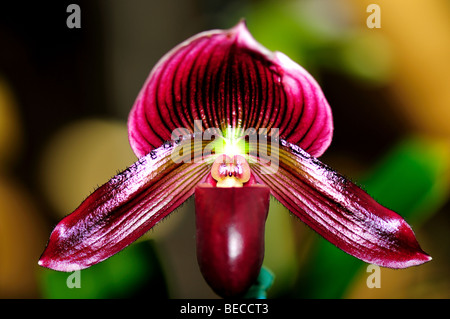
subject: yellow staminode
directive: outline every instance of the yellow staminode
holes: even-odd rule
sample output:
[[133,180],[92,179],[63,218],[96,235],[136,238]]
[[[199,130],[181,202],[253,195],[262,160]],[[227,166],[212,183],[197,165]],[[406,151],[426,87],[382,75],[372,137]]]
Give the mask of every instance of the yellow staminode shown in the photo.
[[211,171],[211,175],[217,182],[216,187],[243,187],[243,184],[249,181],[250,177],[250,168],[247,162],[244,157],[240,155],[236,155],[232,157],[224,154],[218,156],[212,166]]

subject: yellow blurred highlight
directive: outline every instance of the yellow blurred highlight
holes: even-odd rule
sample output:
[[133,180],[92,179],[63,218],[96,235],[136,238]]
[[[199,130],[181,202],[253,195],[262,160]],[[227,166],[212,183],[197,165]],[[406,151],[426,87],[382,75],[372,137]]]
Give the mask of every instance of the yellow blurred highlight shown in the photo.
[[391,80],[393,59],[392,52],[389,41],[380,33],[375,33],[364,30],[358,30],[351,34],[343,46],[340,52],[341,58],[343,63],[340,67],[342,68],[342,72],[349,73],[354,77],[365,80],[372,85],[385,85]]
[[435,256],[434,260],[423,266],[413,267],[406,269],[392,269],[380,267],[379,278],[380,288],[369,288],[367,285],[367,279],[372,273],[367,271],[365,266],[362,271],[357,275],[345,297],[352,299],[435,299],[450,298],[450,281],[446,275],[442,276],[448,272],[445,262],[442,262],[442,256]]
[[[394,56],[392,80],[393,93],[399,100],[398,106],[402,113],[412,125],[415,130],[430,134],[450,136],[450,9],[448,1],[440,0],[423,1],[419,0],[380,0],[375,2],[380,6],[381,12],[381,28],[369,30],[372,32],[384,34],[390,43]],[[364,26],[369,13],[365,13],[367,6],[374,2],[366,0],[349,0],[355,7],[355,11],[360,14],[360,23]]]
[[0,77],[0,298],[33,298],[38,296],[37,284],[35,278],[35,272],[38,267],[37,261],[47,240],[45,225],[38,210],[37,205],[31,196],[18,181],[13,178],[9,170],[9,166],[16,157],[22,146],[23,140],[22,126],[20,122],[17,102],[13,90],[4,78]]
[[[126,123],[111,120],[87,119],[72,124],[65,127],[53,137],[44,151],[40,167],[39,178],[43,192],[60,219],[75,210],[87,196],[91,194],[97,187],[105,183],[112,177],[134,163],[137,159],[132,151],[128,141],[128,136]],[[161,223],[147,235],[153,237],[162,236],[176,224],[176,220],[182,218],[184,214],[175,214],[168,223]]]
[[97,187],[105,183],[117,173],[133,163],[136,159],[128,143],[127,129],[125,123],[103,120],[89,119],[74,123],[65,127],[53,137],[44,151],[39,174],[39,178],[44,192],[48,200],[61,218],[72,211]]
[[35,275],[38,267],[37,262],[47,241],[47,233],[45,225],[40,216],[41,216],[35,203],[29,194],[19,185],[11,180],[7,180],[0,177],[0,298],[36,298],[38,293]]
[[353,288],[346,297],[352,299],[432,299],[449,298],[448,289],[449,285],[448,281],[442,281],[430,271],[430,267],[417,267],[407,270],[400,270],[380,268],[380,278],[381,288],[367,288],[366,281],[370,273],[364,271],[359,275]]
[[12,89],[4,79],[0,75],[0,171],[2,166],[12,160],[17,154],[20,149],[22,142],[22,137],[21,124],[19,120],[19,116],[17,110],[17,103]]

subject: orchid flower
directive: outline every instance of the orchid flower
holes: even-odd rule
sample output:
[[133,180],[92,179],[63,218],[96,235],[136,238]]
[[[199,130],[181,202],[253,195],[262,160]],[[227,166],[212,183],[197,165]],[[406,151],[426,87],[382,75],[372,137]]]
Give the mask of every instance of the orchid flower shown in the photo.
[[136,163],[97,189],[71,214],[64,218],[52,232],[46,248],[39,261],[39,265],[61,271],[72,271],[87,268],[119,252],[144,234],[190,197],[195,195],[197,259],[204,278],[218,295],[226,297],[243,295],[257,278],[264,258],[264,233],[271,195],[312,229],[345,252],[366,262],[392,268],[403,268],[421,264],[432,259],[420,247],[411,228],[402,217],[378,203],[359,187],[318,160],[330,144],[334,127],[330,107],[319,85],[307,71],[280,52],[271,52],[255,41],[243,21],[228,30],[214,30],[198,34],[172,49],[154,67],[139,94],[129,116],[128,123],[130,145],[139,159]]

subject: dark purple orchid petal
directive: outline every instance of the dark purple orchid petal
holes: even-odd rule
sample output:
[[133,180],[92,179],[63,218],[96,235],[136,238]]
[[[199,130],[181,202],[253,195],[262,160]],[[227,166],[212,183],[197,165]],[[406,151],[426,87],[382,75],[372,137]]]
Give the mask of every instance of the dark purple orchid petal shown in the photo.
[[164,145],[140,159],[132,166],[113,178],[90,195],[74,212],[63,219],[52,232],[47,247],[39,261],[39,265],[56,270],[65,271],[72,271],[86,268],[103,260],[120,251],[141,236],[193,194],[195,185],[199,182],[209,173],[210,165],[204,162],[192,163],[187,163],[187,158],[180,157],[173,161],[176,153],[172,153],[177,144],[167,141]]
[[304,222],[314,230],[342,250],[366,262],[390,268],[404,268],[424,263],[432,259],[420,247],[411,228],[401,216],[379,204],[365,192],[354,184],[296,146],[282,140],[279,151],[279,168],[271,171],[265,167],[257,164],[252,165],[252,169],[257,179],[271,188],[272,195]]
[[198,34],[177,46],[162,58],[152,71],[137,98],[128,120],[130,145],[138,156],[143,156],[169,138],[175,129],[186,128],[191,134],[194,130],[194,121],[199,120],[203,130],[214,127],[225,131],[228,127],[239,128],[244,131],[248,128],[265,129],[270,134],[272,128],[278,128],[280,136],[291,142],[300,146],[314,156],[320,156],[330,144],[332,135],[333,126],[330,108],[318,84],[307,71],[280,52],[270,52],[254,40],[243,22],[229,30],[215,30]]
[[201,184],[195,188],[197,259],[204,278],[215,292],[222,297],[236,297],[244,294],[257,279],[264,257],[264,237],[265,223],[269,209],[270,191],[268,187],[261,185],[242,187],[219,188],[213,187],[208,184]]

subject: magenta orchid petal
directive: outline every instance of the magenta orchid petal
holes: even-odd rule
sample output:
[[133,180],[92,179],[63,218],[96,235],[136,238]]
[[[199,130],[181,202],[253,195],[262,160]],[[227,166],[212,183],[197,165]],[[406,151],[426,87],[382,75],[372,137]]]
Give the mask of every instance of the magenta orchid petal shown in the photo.
[[280,156],[280,164],[276,173],[267,175],[263,166],[253,165],[252,169],[260,181],[270,187],[272,195],[304,222],[323,237],[344,251],[366,262],[390,268],[404,268],[424,263],[432,259],[420,247],[411,228],[401,216],[378,203],[360,188],[316,159],[295,145],[282,141],[279,152]]
[[243,21],[230,30],[215,30],[201,33],[185,41],[166,54],[153,69],[137,98],[128,120],[130,144],[137,155],[142,156],[172,137],[172,132],[179,128],[185,128],[190,132],[194,132],[194,121],[199,119],[203,130],[214,127],[224,130],[229,127],[245,129],[249,128],[264,129],[278,128],[280,136],[298,145],[314,156],[320,156],[330,144],[333,130],[331,110],[320,87],[309,73],[282,53],[269,51],[255,41],[247,29]]
[[284,72],[283,81],[286,92],[287,102],[291,106],[286,109],[290,112],[284,116],[289,120],[284,121],[280,127],[280,136],[290,142],[299,146],[313,156],[318,157],[322,155],[331,143],[331,139],[333,132],[333,125],[330,107],[323,94],[318,83],[315,80],[305,69],[280,52],[275,52],[275,61]]
[[197,163],[182,163],[176,164],[172,159],[172,154],[175,144],[167,143],[139,160],[128,169],[117,175],[90,195],[73,213],[61,220],[52,233],[45,251],[38,262],[41,266],[61,271],[72,271],[85,268],[102,261],[123,249],[141,236],[193,194],[195,185],[209,172],[209,165],[203,162]]

